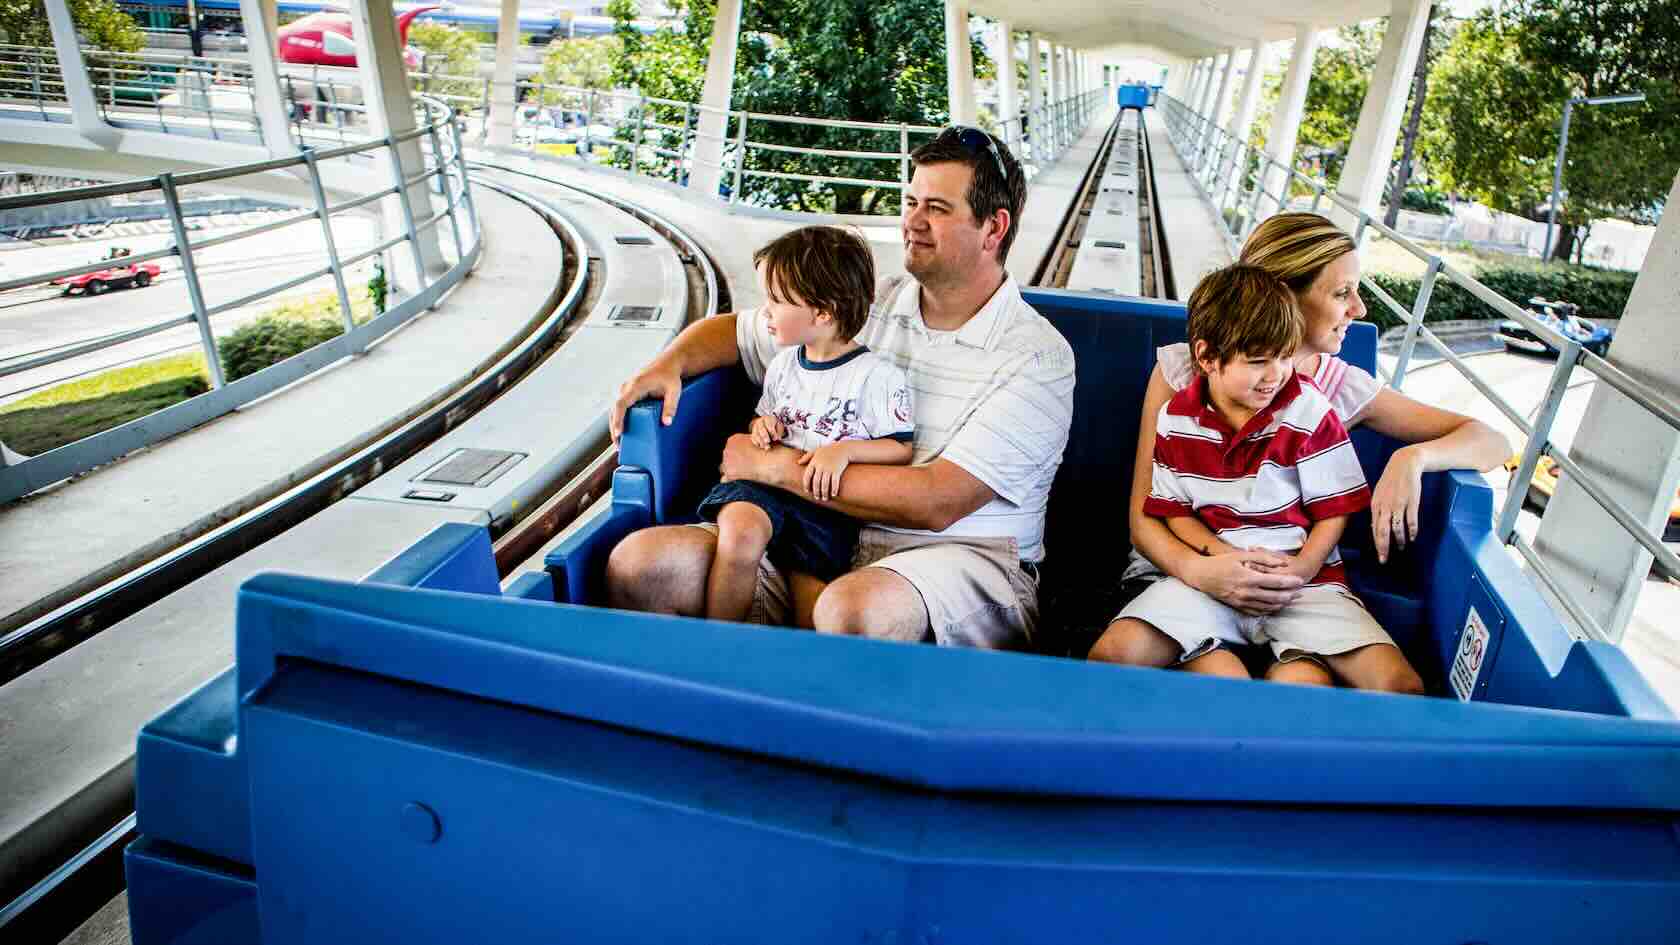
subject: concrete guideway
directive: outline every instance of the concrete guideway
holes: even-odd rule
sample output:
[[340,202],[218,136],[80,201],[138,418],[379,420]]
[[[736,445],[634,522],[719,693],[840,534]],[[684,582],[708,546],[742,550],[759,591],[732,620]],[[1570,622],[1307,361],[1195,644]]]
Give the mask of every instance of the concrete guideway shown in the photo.
[[533,315],[556,289],[561,269],[561,246],[549,226],[530,209],[498,194],[478,198],[485,223],[485,255],[476,272],[439,306],[359,357],[175,438],[77,479],[31,496],[0,513],[0,627],[10,629],[42,615],[143,562],[224,523],[298,483],[377,434],[399,425],[486,368],[530,326]]

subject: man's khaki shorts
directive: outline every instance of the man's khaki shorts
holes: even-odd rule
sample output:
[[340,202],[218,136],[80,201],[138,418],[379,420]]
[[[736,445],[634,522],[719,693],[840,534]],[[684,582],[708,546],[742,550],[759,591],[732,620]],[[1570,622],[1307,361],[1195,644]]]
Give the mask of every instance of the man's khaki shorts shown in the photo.
[[[1024,648],[1036,628],[1038,616],[1037,579],[1023,568],[1014,538],[979,538],[909,535],[868,526],[862,528],[852,562],[853,570],[869,567],[885,568],[908,580],[920,594],[928,613],[932,638],[940,645],[1008,649]],[[787,625],[792,620],[791,598],[786,577],[766,556],[761,562],[749,621],[767,625]],[[710,523],[695,524],[716,534],[717,527]]]

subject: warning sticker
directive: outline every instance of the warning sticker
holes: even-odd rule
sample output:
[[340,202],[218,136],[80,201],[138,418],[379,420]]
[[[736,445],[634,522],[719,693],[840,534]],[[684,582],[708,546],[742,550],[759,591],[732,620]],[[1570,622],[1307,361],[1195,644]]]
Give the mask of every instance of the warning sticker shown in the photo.
[[1468,701],[1472,698],[1487,651],[1490,634],[1478,611],[1472,606],[1459,642],[1449,676],[1451,686],[1461,701]]

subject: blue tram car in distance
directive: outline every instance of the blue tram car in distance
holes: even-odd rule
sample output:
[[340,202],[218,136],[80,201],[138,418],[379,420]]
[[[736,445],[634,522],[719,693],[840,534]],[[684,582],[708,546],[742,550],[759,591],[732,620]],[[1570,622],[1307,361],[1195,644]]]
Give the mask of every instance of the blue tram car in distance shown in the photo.
[[[1377,567],[1360,523],[1349,526],[1343,550],[1357,588],[1427,681],[1434,698],[1224,680],[1071,660],[1094,627],[1080,598],[1120,571],[1138,406],[1157,346],[1184,338],[1182,305],[1037,289],[1026,295],[1073,343],[1079,370],[1072,434],[1049,509],[1045,631],[1032,654],[950,650],[617,611],[600,607],[605,556],[632,529],[685,520],[715,473],[721,440],[743,424],[754,394],[737,370],[692,379],[670,428],[649,404],[633,409],[607,507],[575,527],[539,570],[501,584],[484,529],[448,524],[359,583],[260,574],[239,591],[236,666],[143,729],[137,752],[138,839],[125,855],[135,945],[323,942],[1066,943],[1071,942],[1672,943],[1680,926],[1680,724],[1616,648],[1571,637],[1491,533],[1491,492],[1480,476],[1455,471],[1426,478],[1421,540]],[[1373,479],[1396,443],[1356,430],[1360,458]],[[1373,367],[1375,330],[1357,324],[1343,356]]]

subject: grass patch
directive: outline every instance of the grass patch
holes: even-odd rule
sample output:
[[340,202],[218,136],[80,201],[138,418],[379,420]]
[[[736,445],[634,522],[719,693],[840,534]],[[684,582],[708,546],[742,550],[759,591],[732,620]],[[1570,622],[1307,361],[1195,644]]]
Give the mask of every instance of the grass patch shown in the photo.
[[203,355],[187,354],[116,369],[60,385],[0,407],[0,438],[9,448],[26,455],[35,455],[139,418],[209,390]]
[[[210,389],[203,354],[191,353],[109,370],[58,385],[0,407],[0,439],[12,450],[25,455],[36,455],[180,403]],[[281,326],[281,332],[296,345],[298,338],[321,336],[321,341],[336,335],[343,328],[335,290],[328,290],[294,298],[269,309],[258,322]],[[284,345],[255,355],[248,351],[242,361],[243,372],[228,371],[230,381],[297,352]],[[358,325],[374,317],[372,298],[365,285],[350,288],[352,316]],[[250,324],[217,341],[227,356],[226,342],[243,333],[249,337]]]

